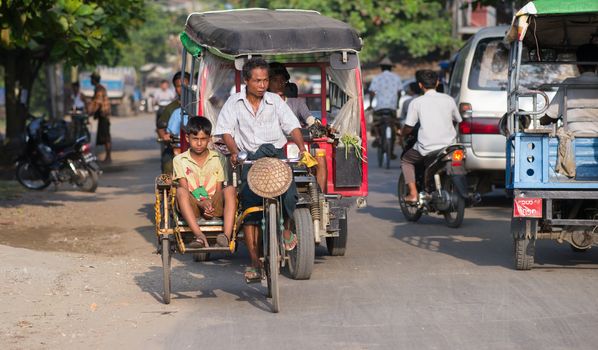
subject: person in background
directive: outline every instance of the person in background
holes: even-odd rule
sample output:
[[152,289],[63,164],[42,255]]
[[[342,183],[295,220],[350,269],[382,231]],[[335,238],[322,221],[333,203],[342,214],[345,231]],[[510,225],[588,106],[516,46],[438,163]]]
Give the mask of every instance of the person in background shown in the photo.
[[[279,95],[287,104],[296,117],[298,118],[302,128],[310,127],[315,123],[319,123],[311,112],[303,99],[296,97],[289,97],[290,94],[297,95],[297,89],[295,84],[289,83],[290,75],[285,66],[278,62],[273,62],[269,64],[270,69],[269,78],[270,79],[268,91]],[[316,180],[322,191],[326,192],[327,171],[325,150],[321,149],[315,149],[315,157],[317,161],[316,172]]]
[[[180,108],[180,98],[182,91],[182,84],[189,84],[190,77],[190,73],[185,73],[184,79],[181,79],[182,75],[182,72],[178,72],[173,75],[172,81],[177,97],[170,103],[166,106],[160,114],[156,124],[158,138],[166,142],[170,142],[172,136],[167,131],[169,121],[174,111]],[[161,170],[163,174],[171,174],[173,170],[172,167],[172,160],[174,156],[174,151],[172,146],[168,143],[163,143],[161,150]],[[179,134],[174,135],[179,137]]]
[[103,162],[107,163],[111,163],[112,160],[111,155],[111,146],[110,121],[109,119],[111,106],[108,97],[106,88],[100,84],[101,77],[97,72],[91,73],[91,82],[94,87],[94,95],[87,107],[87,114],[94,117],[93,118],[98,120],[97,136],[96,141],[96,145],[103,145],[105,148],[105,157]]
[[[374,108],[373,123],[372,133],[375,139],[372,146],[377,147],[379,143],[378,138],[379,134],[377,125],[381,116],[387,111],[384,110],[390,110],[396,119],[396,111],[402,87],[402,82],[400,77],[396,74],[392,72],[393,64],[391,60],[386,56],[380,63],[380,67],[382,72],[374,77],[369,87],[370,103],[370,107]],[[371,106],[372,101],[375,96],[376,98],[376,107]],[[397,158],[394,154],[390,157]]]
[[173,101],[176,97],[175,92],[171,89],[168,81],[164,79],[160,83],[160,89],[154,93],[154,102],[158,108],[159,111]]
[[71,91],[69,100],[69,104],[67,106],[70,110],[75,111],[84,111],[85,109],[85,101],[80,91],[80,85],[78,81],[76,81],[71,84]]

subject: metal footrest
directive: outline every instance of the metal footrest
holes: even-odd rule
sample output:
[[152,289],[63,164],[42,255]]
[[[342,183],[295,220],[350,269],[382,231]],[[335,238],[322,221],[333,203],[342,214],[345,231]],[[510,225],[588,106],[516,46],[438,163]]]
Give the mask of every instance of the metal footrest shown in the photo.
[[186,253],[225,253],[230,252],[230,248],[228,247],[217,247],[197,248],[192,248],[186,247],[185,252]]

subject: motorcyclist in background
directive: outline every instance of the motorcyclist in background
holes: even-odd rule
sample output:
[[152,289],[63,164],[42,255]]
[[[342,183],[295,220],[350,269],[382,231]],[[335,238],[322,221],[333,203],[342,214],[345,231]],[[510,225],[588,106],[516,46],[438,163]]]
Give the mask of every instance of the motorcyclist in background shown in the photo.
[[[373,143],[374,148],[379,146],[379,137],[378,126],[379,120],[385,113],[391,113],[396,120],[396,111],[402,86],[401,78],[396,74],[392,72],[393,62],[386,56],[380,63],[381,73],[374,77],[369,87],[370,103],[370,107],[372,107],[371,102],[375,96],[376,98],[376,105],[374,109],[372,135],[375,139]],[[397,157],[393,154],[390,156],[394,159]]]
[[407,138],[419,122],[419,129],[416,143],[413,148],[406,151],[401,158],[401,165],[405,180],[409,188],[409,195],[404,200],[408,203],[415,203],[419,200],[415,174],[415,165],[424,160],[425,156],[433,152],[455,143],[456,134],[454,122],[460,123],[462,119],[453,98],[446,94],[437,92],[436,89],[439,83],[438,74],[431,70],[421,70],[416,72],[416,80],[424,95],[414,98],[410,103],[405,123],[401,132],[401,139]]

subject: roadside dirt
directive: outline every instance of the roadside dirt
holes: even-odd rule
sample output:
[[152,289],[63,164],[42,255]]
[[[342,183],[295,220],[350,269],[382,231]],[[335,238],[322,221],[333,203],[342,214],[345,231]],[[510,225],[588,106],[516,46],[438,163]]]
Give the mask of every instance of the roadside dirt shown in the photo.
[[155,344],[144,348],[163,348],[158,341],[151,341],[159,325],[155,321],[157,314],[177,312],[176,308],[164,308],[159,296],[162,284],[160,259],[155,253],[155,239],[153,225],[154,178],[158,172],[158,147],[155,143],[151,115],[132,118],[115,118],[113,122],[114,164],[105,167],[97,193],[83,193],[66,185],[38,192],[21,190],[17,182],[2,181],[0,196],[0,303],[0,347],[4,349],[77,349],[86,348],[103,349],[125,344],[133,348],[141,348],[143,343]]

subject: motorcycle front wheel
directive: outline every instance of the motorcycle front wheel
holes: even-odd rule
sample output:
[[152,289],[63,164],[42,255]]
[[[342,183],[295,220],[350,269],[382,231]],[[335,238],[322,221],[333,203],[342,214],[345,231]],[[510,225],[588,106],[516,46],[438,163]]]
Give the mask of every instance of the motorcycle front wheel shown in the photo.
[[49,186],[51,182],[49,174],[42,171],[29,160],[18,163],[16,170],[16,176],[19,183],[25,187],[32,190],[40,190],[44,189]]
[[421,209],[416,206],[407,204],[404,199],[408,192],[408,187],[405,181],[404,176],[401,172],[398,182],[398,187],[397,191],[399,204],[401,210],[404,216],[407,221],[415,222],[419,220],[423,213]]
[[463,221],[464,217],[465,204],[465,200],[459,193],[457,189],[449,176],[446,176],[444,182],[443,189],[448,192],[451,199],[451,203],[449,209],[443,213],[447,226],[451,228],[456,228],[460,227]]

